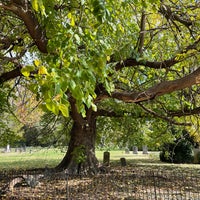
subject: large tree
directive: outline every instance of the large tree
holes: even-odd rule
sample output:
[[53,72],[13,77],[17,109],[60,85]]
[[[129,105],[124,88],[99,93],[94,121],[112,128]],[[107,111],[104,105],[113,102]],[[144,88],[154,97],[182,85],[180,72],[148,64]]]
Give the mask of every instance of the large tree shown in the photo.
[[155,117],[165,120],[172,124],[183,125],[189,125],[192,121],[186,121],[180,117],[199,113],[198,86],[200,82],[199,54],[200,44],[200,3],[196,1],[165,1],[151,0],[147,1],[125,0],[116,1],[108,0],[75,0],[71,1],[57,0],[1,0],[0,5],[1,30],[0,37],[0,50],[1,68],[0,85],[17,77],[19,83],[22,79],[26,82],[26,86],[42,100],[42,106],[57,115],[61,114],[66,117],[70,117],[74,120],[70,135],[71,137],[66,155],[56,169],[65,169],[74,170],[81,167],[83,168],[96,169],[98,162],[95,156],[96,120],[98,116],[117,116],[120,114],[103,107],[103,102],[111,98],[117,99],[116,102],[135,103],[135,109],[141,109]]

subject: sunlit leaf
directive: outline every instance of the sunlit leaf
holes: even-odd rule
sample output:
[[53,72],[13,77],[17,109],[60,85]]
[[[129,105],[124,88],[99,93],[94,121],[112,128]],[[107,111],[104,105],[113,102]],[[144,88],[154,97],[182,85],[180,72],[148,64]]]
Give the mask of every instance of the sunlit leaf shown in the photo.
[[35,68],[33,67],[35,66],[28,66],[30,65],[26,66],[21,69],[21,73],[26,77],[29,77],[31,72],[33,72]]
[[69,117],[69,112],[68,105],[60,104],[59,105],[59,110],[62,112],[63,116],[68,117]]
[[42,66],[40,66],[38,72],[39,75],[44,75],[48,74],[46,67]]

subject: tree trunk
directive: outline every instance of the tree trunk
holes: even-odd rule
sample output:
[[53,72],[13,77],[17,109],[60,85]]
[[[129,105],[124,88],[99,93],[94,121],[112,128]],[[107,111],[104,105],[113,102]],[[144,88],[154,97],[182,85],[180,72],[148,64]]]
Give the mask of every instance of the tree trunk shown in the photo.
[[87,113],[87,117],[83,119],[81,115],[77,113],[76,114],[76,118],[71,117],[75,120],[74,121],[71,131],[71,136],[69,144],[68,149],[63,159],[58,165],[55,170],[61,170],[68,169],[69,173],[80,173],[88,171],[95,173],[97,169],[98,165],[98,161],[95,155],[95,150],[96,128],[96,116],[95,116],[93,111],[88,111]]

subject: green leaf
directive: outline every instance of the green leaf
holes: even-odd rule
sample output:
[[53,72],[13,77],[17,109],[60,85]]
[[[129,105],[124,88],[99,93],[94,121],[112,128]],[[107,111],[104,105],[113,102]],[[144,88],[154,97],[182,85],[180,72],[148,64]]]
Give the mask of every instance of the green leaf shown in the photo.
[[48,110],[52,111],[53,107],[53,104],[51,100],[49,99],[47,99],[46,102],[46,106]]
[[89,95],[86,100],[85,102],[88,108],[90,108],[92,104],[93,99],[91,95]]
[[59,82],[55,83],[55,95],[59,94],[63,94],[62,93],[61,87]]
[[85,0],[81,0],[81,5],[84,5],[85,4]]
[[76,84],[74,80],[71,80],[70,82],[70,86],[71,90],[74,90],[76,86]]
[[97,106],[93,103],[90,105],[92,106],[92,110],[96,112],[97,110]]
[[69,117],[69,112],[68,105],[64,104],[59,104],[59,109],[63,115],[63,116],[68,117]]
[[51,99],[47,99],[46,101],[46,105],[47,109],[54,113],[56,115],[60,114],[59,113],[59,109],[55,101],[54,103]]
[[80,38],[78,34],[75,34],[74,36],[78,45],[80,44]]
[[59,113],[59,109],[57,105],[55,103],[52,109],[52,112],[56,115],[60,114]]
[[80,86],[76,85],[76,87],[71,91],[74,98],[81,100],[84,95],[83,91]]

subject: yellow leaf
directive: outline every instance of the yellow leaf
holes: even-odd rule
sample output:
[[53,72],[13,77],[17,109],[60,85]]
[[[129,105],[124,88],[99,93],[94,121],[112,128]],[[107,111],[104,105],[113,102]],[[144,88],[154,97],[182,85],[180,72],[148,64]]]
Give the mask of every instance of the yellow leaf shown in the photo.
[[39,68],[38,73],[39,75],[43,75],[48,74],[46,67],[42,66],[40,67]]
[[32,5],[33,9],[37,12],[39,9],[38,4],[38,0],[32,0]]
[[34,63],[37,68],[40,64],[40,61],[38,60],[34,60]]
[[71,18],[71,23],[70,24],[71,26],[75,26],[75,22],[74,18]]
[[59,110],[62,112],[63,116],[68,117],[69,117],[69,110],[67,105],[63,104],[59,104]]
[[72,14],[70,13],[69,12],[67,16],[70,20],[72,18]]
[[24,71],[22,68],[21,73],[24,75],[22,76],[29,77],[30,73],[29,71],[25,70]]
[[67,17],[70,19],[70,24],[71,26],[75,26],[75,22],[74,15],[73,17],[71,13],[68,13]]

